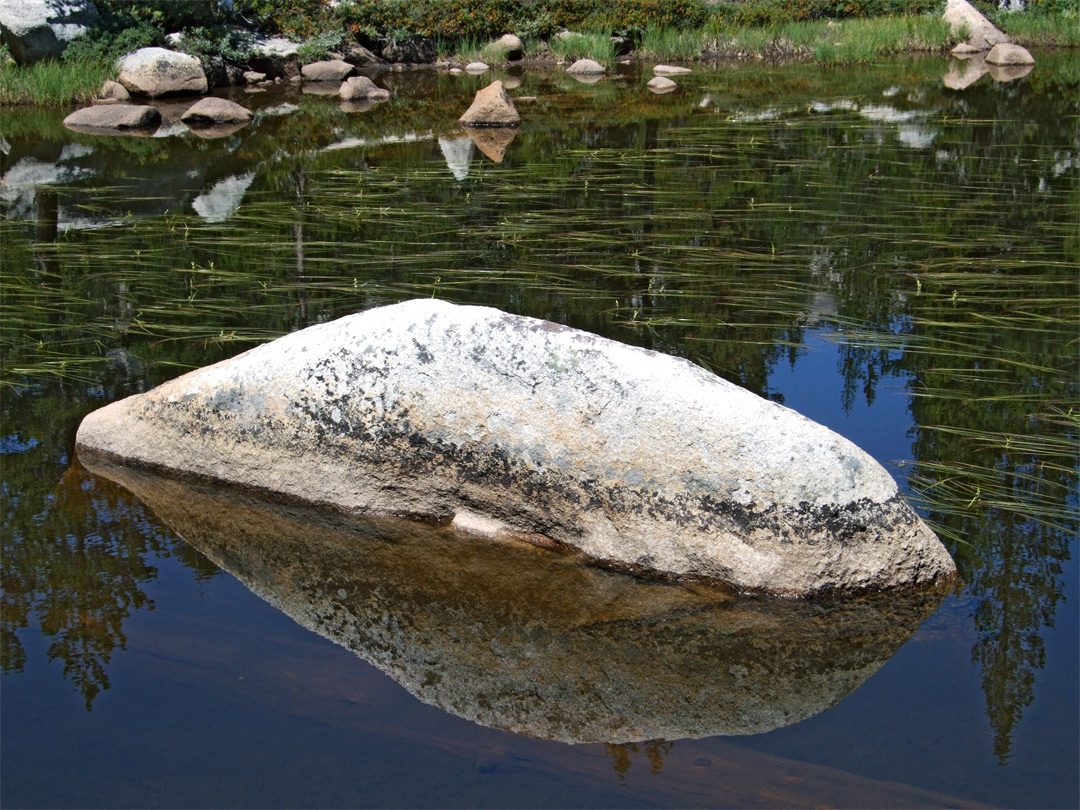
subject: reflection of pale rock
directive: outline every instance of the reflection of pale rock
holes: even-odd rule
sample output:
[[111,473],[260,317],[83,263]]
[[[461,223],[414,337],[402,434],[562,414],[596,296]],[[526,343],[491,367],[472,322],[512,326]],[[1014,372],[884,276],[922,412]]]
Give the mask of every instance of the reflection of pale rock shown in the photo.
[[199,195],[192,203],[194,210],[204,219],[210,222],[220,222],[229,218],[240,206],[244,194],[254,178],[254,171],[243,174],[226,178],[220,181],[207,191]]
[[342,100],[347,102],[370,101],[384,101],[389,99],[390,95],[389,91],[379,87],[369,78],[365,76],[355,76],[347,79],[339,89],[339,94]]
[[439,137],[438,142],[448,168],[457,180],[464,180],[469,174],[471,160],[475,150],[473,139],[467,135],[451,139]]
[[337,82],[323,81],[303,82],[301,90],[305,95],[318,96],[338,96],[340,91],[340,86]]
[[859,113],[861,116],[871,120],[876,121],[892,123],[912,120],[918,117],[918,113],[913,111],[906,111],[900,110],[890,105],[876,105],[869,104],[859,107]]
[[607,70],[600,64],[594,60],[590,59],[579,59],[567,68],[566,72],[572,75],[578,76],[593,75],[603,75]]
[[692,73],[691,69],[679,66],[661,65],[657,65],[653,67],[653,73],[659,76],[668,76]]
[[665,585],[581,565],[577,558],[527,545],[456,535],[450,529],[390,519],[362,520],[163,478],[79,456],[92,471],[125,485],[171,529],[262,598],[305,627],[350,650],[382,670],[424,702],[489,727],[562,742],[616,742],[762,733],[801,721],[835,705],[881,667],[935,609],[941,593],[827,600],[738,599],[719,589]]
[[64,186],[94,176],[97,172],[71,162],[93,153],[93,148],[83,144],[66,144],[56,163],[43,162],[31,157],[24,157],[6,170],[0,179],[0,199],[9,205],[5,213],[7,219],[18,220],[29,218],[33,210],[35,191],[39,186]]
[[191,126],[188,131],[200,138],[210,140],[224,138],[234,134],[245,127],[246,123],[235,123],[229,124],[218,124]]
[[476,146],[483,154],[496,163],[501,163],[509,146],[516,136],[518,130],[509,128],[466,128],[469,136]]
[[988,70],[993,80],[999,82],[1007,82],[1022,78],[1030,73],[1033,69],[1034,65],[1029,64],[1025,65],[989,65]]
[[202,99],[194,104],[181,115],[181,120],[189,126],[194,127],[224,124],[247,123],[252,119],[252,112],[246,108],[236,103],[223,98],[208,97]]
[[160,112],[153,107],[143,105],[109,104],[94,106],[77,110],[66,117],[63,122],[64,126],[78,131],[89,130],[109,131],[140,130],[148,130],[157,126],[161,120]]
[[597,74],[585,73],[583,74],[569,74],[573,79],[582,84],[592,85],[601,82],[605,77],[601,74]]
[[459,120],[462,125],[473,127],[518,127],[522,120],[500,81],[496,80],[476,93],[472,104]]
[[822,590],[888,587],[954,578],[956,568],[943,546],[902,497],[892,477],[873,458],[828,429],[683,360],[625,345],[544,321],[430,299],[417,299],[313,326],[164,384],[151,392],[107,405],[82,421],[77,446],[126,459],[363,512],[424,515],[473,525],[477,516],[498,523],[501,532],[543,535],[601,560],[660,573],[709,577],[746,589],[799,595]]
[[186,53],[180,53],[157,47],[141,48],[121,58],[118,63],[119,81],[132,95],[155,97],[179,94],[204,94],[208,88],[208,82],[199,59]]
[[676,83],[670,79],[663,76],[656,76],[647,83],[647,87],[653,92],[659,94],[669,92],[677,88]]
[[352,114],[364,113],[376,106],[379,102],[374,99],[367,98],[357,101],[348,101],[342,100],[338,107],[344,112]]
[[1021,46],[1009,43],[999,43],[992,48],[985,58],[988,64],[1003,66],[1027,66],[1034,65],[1035,61],[1030,53]]
[[934,131],[927,130],[911,124],[902,124],[898,127],[897,134],[898,140],[908,146],[917,149],[924,149],[930,147],[936,135]]
[[981,53],[968,59],[952,60],[948,71],[943,78],[943,84],[947,87],[954,90],[962,90],[972,85],[988,72],[988,67]]
[[1009,42],[1009,38],[997,28],[983,15],[966,0],[949,0],[942,18],[950,24],[954,35],[958,35],[962,30],[966,29],[968,36],[967,43],[981,50],[985,50],[1000,42]]

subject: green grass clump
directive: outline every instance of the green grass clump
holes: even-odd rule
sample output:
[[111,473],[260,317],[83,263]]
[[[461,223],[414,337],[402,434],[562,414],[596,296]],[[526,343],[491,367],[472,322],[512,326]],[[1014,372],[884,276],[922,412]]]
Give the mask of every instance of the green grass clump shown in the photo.
[[555,58],[561,61],[573,61],[585,58],[592,59],[601,64],[611,66],[615,60],[615,49],[612,39],[611,30],[586,33],[571,33],[561,36],[552,37],[548,42],[549,50]]
[[78,62],[49,60],[27,65],[18,66],[10,64],[0,67],[0,106],[12,105],[65,106],[87,103],[97,95],[104,81],[116,77],[115,63],[108,59],[97,59]]
[[1024,12],[1010,12],[999,14],[995,23],[1011,37],[1013,41],[1026,47],[1080,47],[1080,9],[1072,13],[1059,12],[1048,14],[1035,14]]
[[665,28],[649,28],[643,34],[638,50],[639,55],[649,58],[680,60],[691,60],[699,58],[705,49],[707,36],[704,30],[685,30]]

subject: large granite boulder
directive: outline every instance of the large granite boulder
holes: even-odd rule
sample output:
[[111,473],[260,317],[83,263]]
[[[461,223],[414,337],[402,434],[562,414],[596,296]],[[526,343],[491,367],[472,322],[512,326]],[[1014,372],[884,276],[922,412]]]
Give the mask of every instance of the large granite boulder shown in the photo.
[[209,126],[225,124],[249,123],[252,119],[253,115],[252,111],[235,102],[223,98],[213,97],[206,97],[195,103],[181,115],[181,121],[190,126]]
[[522,59],[524,55],[524,43],[516,34],[506,34],[489,44],[488,48],[492,53],[501,54],[504,59],[508,61],[517,61]]
[[1035,61],[1030,52],[1021,46],[1009,43],[999,43],[992,48],[985,58],[987,64],[1003,66],[1027,66],[1034,65]]
[[579,59],[565,69],[567,73],[577,76],[599,76],[606,73],[606,69],[599,63],[591,59]]
[[63,121],[64,126],[79,131],[138,130],[146,130],[156,128],[162,120],[160,112],[151,106],[118,103],[91,106],[77,110],[66,117]]
[[252,52],[248,60],[248,66],[251,70],[262,73],[269,79],[279,79],[290,81],[300,77],[299,56],[300,43],[279,37],[272,38],[257,38],[252,45]]
[[353,76],[344,81],[338,90],[338,94],[343,101],[352,102],[367,100],[376,101],[384,101],[390,98],[390,92],[379,87],[369,78],[365,76]]
[[168,95],[203,94],[207,92],[208,82],[200,60],[194,56],[158,47],[147,47],[130,53],[119,59],[119,82],[133,95],[155,98]]
[[48,58],[55,58],[61,56],[68,43],[86,34],[92,25],[101,18],[94,3],[87,0],[1,0],[0,5],[0,36],[17,64],[28,64]]
[[462,531],[577,549],[592,559],[633,570],[721,580],[748,591],[801,595],[823,590],[880,588],[951,579],[956,569],[946,550],[901,496],[889,474],[867,454],[826,428],[678,358],[627,346],[553,323],[423,298],[314,326],[98,410],[83,421],[76,438],[79,450],[358,512],[419,516],[450,521]]
[[1010,41],[1007,35],[998,29],[980,12],[966,0],[949,0],[942,18],[949,23],[955,36],[959,35],[961,31],[966,30],[967,34],[967,43],[980,50],[987,50],[999,43],[1006,43]]
[[382,42],[381,55],[383,60],[393,63],[416,64],[431,64],[436,61],[437,53],[433,39],[421,37],[405,37],[399,38],[393,37]]
[[354,69],[353,64],[337,59],[332,59],[312,63],[305,65],[301,68],[301,76],[306,81],[329,82],[340,82],[352,73]]
[[465,113],[460,117],[459,122],[468,127],[520,127],[521,119],[509,95],[505,90],[501,81],[496,81],[476,92],[473,102]]

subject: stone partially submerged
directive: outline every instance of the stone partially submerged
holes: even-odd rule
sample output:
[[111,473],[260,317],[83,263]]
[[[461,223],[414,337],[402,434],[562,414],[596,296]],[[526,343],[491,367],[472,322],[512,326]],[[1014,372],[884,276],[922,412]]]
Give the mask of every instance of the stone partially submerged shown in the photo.
[[521,118],[501,81],[496,81],[476,92],[473,102],[465,113],[460,117],[459,122],[467,127],[518,127],[521,123]]
[[952,579],[956,569],[946,550],[900,495],[892,478],[871,457],[828,429],[681,360],[536,319],[424,299],[372,310],[306,329],[101,409],[84,419],[76,438],[79,451],[363,513],[419,516],[446,521],[465,531],[579,550],[591,558],[634,570],[721,580],[743,590],[784,594],[890,587]]

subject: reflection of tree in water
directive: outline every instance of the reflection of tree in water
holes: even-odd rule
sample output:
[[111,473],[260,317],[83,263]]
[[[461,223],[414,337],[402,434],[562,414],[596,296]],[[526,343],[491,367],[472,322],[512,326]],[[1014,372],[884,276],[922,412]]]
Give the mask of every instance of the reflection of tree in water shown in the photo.
[[640,753],[643,749],[650,764],[649,770],[651,774],[656,775],[663,771],[664,759],[670,752],[674,745],[674,741],[656,740],[651,740],[640,743],[609,743],[605,745],[607,754],[612,758],[613,768],[618,777],[620,784],[625,786],[625,777],[631,766],[631,755]]
[[11,469],[10,456],[5,461],[5,494],[8,498],[3,539],[2,612],[1,630],[4,673],[21,672],[27,655],[16,632],[36,619],[43,634],[49,638],[48,659],[61,662],[64,676],[77,686],[89,710],[96,696],[110,686],[107,670],[114,649],[126,646],[122,625],[133,610],[153,608],[153,603],[141,587],[156,577],[156,569],[145,561],[149,554],[168,554],[172,548],[206,577],[216,571],[179,541],[172,541],[132,496],[115,485],[91,476],[76,465],[67,470],[54,490],[34,497],[33,486],[19,487],[17,471]]
[[[1035,674],[1044,667],[1043,628],[1051,628],[1064,587],[1062,573],[1077,526],[1075,506],[1077,417],[1066,412],[1067,403],[1076,402],[1079,373],[1074,353],[1066,348],[1071,337],[1069,313],[1042,310],[1055,300],[1061,301],[1060,278],[1034,276],[1020,297],[1015,293],[956,307],[957,295],[947,288],[934,295],[932,280],[903,331],[907,349],[895,352],[887,325],[881,326],[885,348],[854,344],[841,346],[840,369],[845,378],[845,407],[858,386],[872,402],[874,385],[891,374],[908,380],[914,421],[912,450],[916,463],[906,470],[916,496],[929,509],[928,517],[952,551],[966,589],[976,600],[974,619],[978,637],[971,656],[981,670],[988,720],[994,732],[994,751],[1001,765],[1009,759],[1013,732],[1034,695]],[[973,273],[966,279],[951,279],[951,283],[978,289],[986,282]],[[1038,316],[1046,317],[1038,331],[1029,328]],[[991,317],[999,322],[997,329],[984,326]]]

